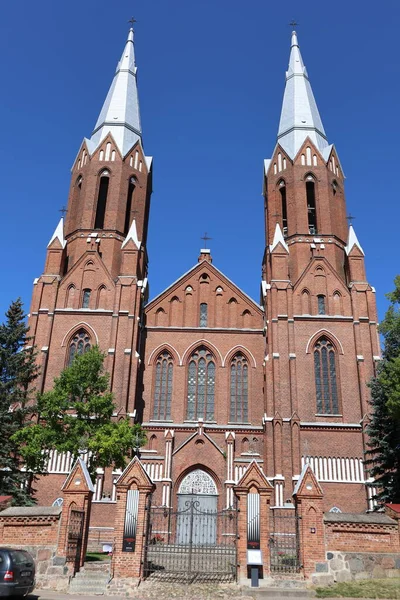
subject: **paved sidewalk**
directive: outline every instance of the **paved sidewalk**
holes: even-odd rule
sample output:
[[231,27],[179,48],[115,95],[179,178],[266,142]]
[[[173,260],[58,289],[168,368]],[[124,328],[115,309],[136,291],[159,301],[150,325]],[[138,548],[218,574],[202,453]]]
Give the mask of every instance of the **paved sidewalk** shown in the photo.
[[[246,600],[297,600],[307,600],[313,598],[313,593],[305,594],[303,589],[298,595],[294,590],[287,591],[281,588],[274,590],[270,588],[264,589],[260,588],[256,589],[246,588],[242,588],[236,585],[195,585],[187,586],[175,584],[152,585],[146,584],[141,584],[129,598],[134,598],[138,600]],[[81,595],[61,593],[47,590],[38,590],[33,594],[29,596],[26,600],[127,600],[126,596],[121,597],[117,596]]]

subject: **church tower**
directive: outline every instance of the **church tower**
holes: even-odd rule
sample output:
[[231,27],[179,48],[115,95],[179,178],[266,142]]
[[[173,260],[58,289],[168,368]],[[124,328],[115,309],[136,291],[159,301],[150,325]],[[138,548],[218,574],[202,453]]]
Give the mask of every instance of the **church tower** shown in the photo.
[[146,246],[151,190],[151,158],[144,155],[137,86],[137,70],[135,62],[134,33],[131,29],[109,90],[91,137],[83,140],[73,165],[66,217],[59,222],[48,244],[44,273],[35,281],[29,322],[31,335],[40,352],[41,372],[40,391],[51,388],[55,376],[72,361],[75,354],[83,352],[96,343],[107,355],[105,368],[111,375],[111,389],[114,393],[118,414],[133,416],[135,401],[137,375],[139,367],[140,336],[143,306],[147,291],[147,260]]
[[365,446],[364,426],[369,394],[367,383],[373,374],[379,354],[375,292],[366,279],[363,251],[352,226],[348,227],[344,189],[344,174],[335,146],[328,141],[298,44],[297,34],[292,32],[290,56],[276,146],[272,158],[265,161],[264,180],[266,244],[263,262],[262,290],[267,342],[264,383],[266,434],[266,457],[268,475],[273,474],[281,501],[291,497],[293,485],[305,462],[309,462],[323,486],[326,500],[334,509],[359,511],[367,507],[368,491],[365,487],[365,475],[362,463]]

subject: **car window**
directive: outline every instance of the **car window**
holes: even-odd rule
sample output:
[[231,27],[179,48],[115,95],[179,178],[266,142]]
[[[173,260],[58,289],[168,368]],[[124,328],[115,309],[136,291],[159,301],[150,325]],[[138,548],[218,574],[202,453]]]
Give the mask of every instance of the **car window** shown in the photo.
[[32,562],[30,557],[26,553],[19,551],[14,551],[10,552],[11,556],[12,556],[13,562],[16,565],[30,563]]

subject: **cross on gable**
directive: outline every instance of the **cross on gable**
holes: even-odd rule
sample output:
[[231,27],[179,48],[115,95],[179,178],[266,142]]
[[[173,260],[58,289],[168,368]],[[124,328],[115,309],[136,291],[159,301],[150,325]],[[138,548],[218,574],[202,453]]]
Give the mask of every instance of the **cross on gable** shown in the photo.
[[212,239],[212,238],[208,236],[207,232],[205,232],[204,237],[203,235],[200,239],[204,240],[204,245],[206,249],[208,245],[207,242],[207,241]]

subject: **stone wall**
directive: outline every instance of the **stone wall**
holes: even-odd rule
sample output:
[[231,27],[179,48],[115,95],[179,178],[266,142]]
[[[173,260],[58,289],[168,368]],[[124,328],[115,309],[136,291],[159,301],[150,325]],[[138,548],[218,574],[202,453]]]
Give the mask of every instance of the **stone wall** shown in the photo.
[[327,552],[327,560],[328,566],[326,576],[333,582],[339,582],[364,579],[377,578],[385,578],[400,577],[400,553],[394,553],[333,552]]
[[325,513],[324,520],[326,560],[315,564],[315,572],[311,574],[311,583],[318,585],[329,585],[335,582],[374,578],[400,577],[400,550],[398,521],[380,512],[366,514],[340,513]]
[[27,550],[33,556],[36,567],[36,578],[37,588],[43,588],[61,591],[67,590],[69,581],[68,570],[65,563],[65,559],[56,557],[62,507],[35,507],[12,507],[0,512],[0,545],[5,545],[16,548]]

